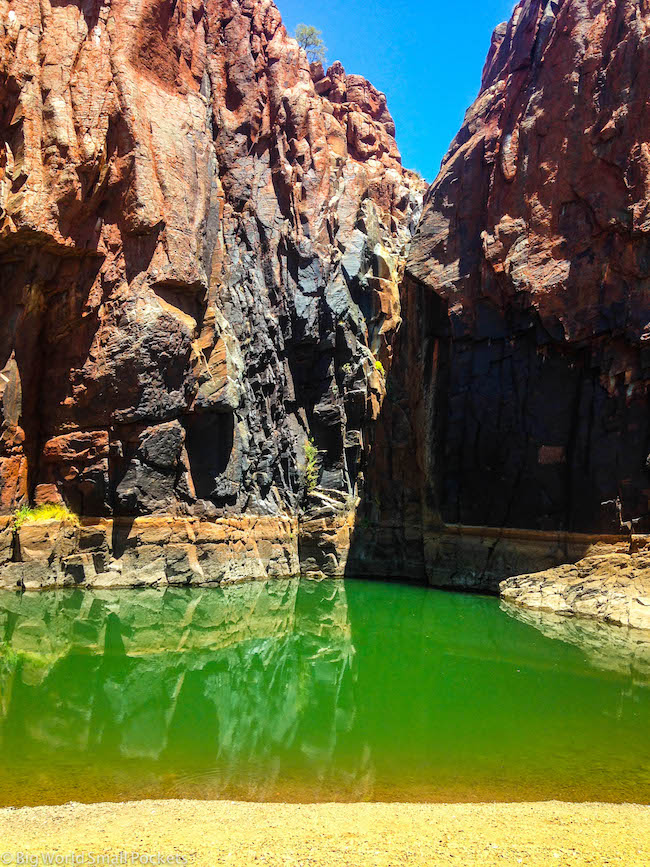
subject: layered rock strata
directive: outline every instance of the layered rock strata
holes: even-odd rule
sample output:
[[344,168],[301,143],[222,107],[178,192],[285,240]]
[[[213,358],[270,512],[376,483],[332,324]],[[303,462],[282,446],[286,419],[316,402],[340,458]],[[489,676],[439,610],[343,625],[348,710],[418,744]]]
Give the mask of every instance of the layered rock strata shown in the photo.
[[[24,523],[16,530],[11,518],[0,518],[0,588],[11,590],[36,590],[81,586],[88,588],[195,586],[236,583],[242,581],[301,575],[314,578],[354,576],[421,579],[420,572],[395,572],[395,558],[388,549],[383,563],[364,559],[365,546],[359,546],[360,533],[386,547],[391,539],[380,542],[378,528],[356,526],[354,513],[346,499],[321,494],[312,496],[310,513],[301,517],[245,515],[211,520],[162,516],[126,518],[83,519],[80,526],[55,520]],[[546,570],[552,578],[566,564],[613,556],[633,566],[635,552],[650,540],[636,536],[633,545],[624,537],[444,526],[427,540],[427,568],[430,583],[437,586],[497,594],[504,579],[524,575],[524,586],[531,590],[530,573]],[[513,578],[513,587],[520,588],[520,578]],[[544,571],[534,579],[546,580]],[[639,571],[646,562],[639,559]]]
[[224,584],[297,575],[300,570],[298,555],[298,519],[283,516],[246,516],[208,521],[195,518],[162,517],[152,517],[85,520],[80,526],[53,521],[26,523],[14,531],[11,526],[0,532],[0,588],[10,590],[34,590],[82,586],[95,589],[127,587],[155,587]]
[[119,3],[0,0],[0,515],[25,502],[65,502],[77,513],[90,516],[193,515],[211,519],[240,514],[277,515],[296,512],[304,490],[305,442],[314,438],[321,486],[352,496],[362,475],[369,427],[379,413],[400,317],[399,288],[405,247],[418,220],[424,184],[402,167],[384,94],[337,64],[327,70],[309,65],[270,0],[178,0],[123,0]]

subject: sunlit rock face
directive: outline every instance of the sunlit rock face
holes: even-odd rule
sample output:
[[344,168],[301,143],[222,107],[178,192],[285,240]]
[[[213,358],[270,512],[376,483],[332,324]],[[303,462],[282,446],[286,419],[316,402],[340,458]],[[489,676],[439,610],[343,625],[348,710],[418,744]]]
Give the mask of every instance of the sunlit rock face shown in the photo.
[[[483,74],[482,85],[426,199],[423,218],[410,250],[402,295],[404,322],[389,390],[395,397],[385,405],[376,483],[386,523],[396,514],[410,515],[407,529],[434,523],[438,514],[449,523],[597,532],[650,529],[650,415],[647,395],[650,358],[650,119],[650,8],[646,2],[589,0],[525,0],[517,5],[509,22],[496,28]],[[394,460],[394,448],[416,455],[410,465]]]
[[[0,516],[22,503],[64,501],[83,516],[128,518],[159,513],[205,520],[295,514],[306,490],[307,438],[318,452],[318,481],[298,543],[282,531],[269,536],[310,574],[398,574],[432,581],[441,556],[440,523],[599,533],[650,528],[648,371],[650,346],[648,3],[595,0],[523,1],[494,34],[480,89],[428,195],[419,229],[424,183],[402,167],[386,98],[362,77],[308,63],[269,0],[127,0],[117,3],[0,0]],[[0,563],[14,559],[6,586],[28,586],[16,538],[2,523]]]
[[385,97],[359,76],[348,76],[338,63],[327,72],[309,65],[269,0],[178,0],[126,0],[120,3],[0,0],[0,515],[31,497],[43,503],[61,498],[84,515],[190,513],[211,517],[243,512],[274,514],[294,508],[301,489],[305,439],[312,435],[322,455],[321,486],[352,494],[363,466],[368,429],[381,407],[400,311],[398,289],[406,246],[419,216],[424,183],[402,168]]
[[638,630],[650,630],[650,551],[646,548],[634,553],[606,553],[594,554],[577,562],[539,572],[511,577],[500,584],[500,592],[504,599],[534,610],[549,610],[560,614],[594,618]]

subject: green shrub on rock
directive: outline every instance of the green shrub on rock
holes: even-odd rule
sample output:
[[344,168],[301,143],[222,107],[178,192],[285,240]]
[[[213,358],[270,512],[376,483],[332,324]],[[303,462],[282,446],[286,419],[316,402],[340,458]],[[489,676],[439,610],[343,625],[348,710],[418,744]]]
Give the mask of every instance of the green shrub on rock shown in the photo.
[[317,487],[319,475],[318,460],[319,451],[315,445],[313,438],[310,438],[305,445],[305,464],[304,475],[306,492],[310,493]]
[[55,520],[76,526],[79,525],[79,517],[69,510],[67,506],[60,504],[46,504],[41,506],[33,507],[24,504],[15,512],[13,525],[15,530],[17,530],[26,523],[30,523],[51,520]]

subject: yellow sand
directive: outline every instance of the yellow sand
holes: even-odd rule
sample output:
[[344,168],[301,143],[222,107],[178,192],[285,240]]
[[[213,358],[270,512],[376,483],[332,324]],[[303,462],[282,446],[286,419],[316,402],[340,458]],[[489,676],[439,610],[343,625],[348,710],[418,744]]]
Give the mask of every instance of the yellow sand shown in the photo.
[[126,864],[157,863],[159,853],[170,863],[186,862],[203,867],[219,865],[320,865],[324,867],[372,865],[518,865],[549,867],[556,865],[650,865],[650,807],[633,805],[545,803],[505,804],[257,804],[226,802],[150,801],[120,804],[78,805],[0,810],[0,863],[16,863],[16,853],[55,853],[66,856],[76,853],[77,863],[98,864],[97,855],[110,855]]

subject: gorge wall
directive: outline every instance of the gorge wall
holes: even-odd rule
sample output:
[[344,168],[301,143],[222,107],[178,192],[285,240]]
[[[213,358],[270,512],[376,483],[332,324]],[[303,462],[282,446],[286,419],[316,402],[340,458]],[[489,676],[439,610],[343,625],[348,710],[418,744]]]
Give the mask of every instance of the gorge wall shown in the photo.
[[[137,520],[160,514],[163,530],[179,521],[192,564],[211,558],[211,523],[264,516],[259,563],[301,563],[307,573],[398,574],[444,584],[443,574],[475,573],[480,586],[488,565],[500,577],[577,559],[606,532],[611,538],[650,531],[650,157],[648,0],[522,0],[493,36],[480,91],[421,206],[426,184],[402,166],[385,97],[362,77],[312,64],[286,32],[272,0],[74,0],[0,0],[0,517],[0,563],[13,559],[9,584],[24,584],[20,535],[11,533],[9,516],[23,503],[61,502],[96,522],[76,537],[89,539],[81,575],[99,574],[110,559],[142,547]],[[21,545],[74,584],[63,532]],[[156,580],[177,581],[178,569],[149,547]],[[487,527],[486,535],[461,542],[451,524]],[[236,524],[237,557],[251,523]],[[501,528],[532,531],[525,541]]]
[[242,513],[269,515],[295,512],[304,492],[305,443],[312,436],[320,453],[321,485],[352,496],[362,462],[367,427],[379,412],[399,316],[399,286],[404,250],[419,217],[424,183],[402,167],[384,94],[335,63],[326,76],[320,65],[310,67],[270,0],[128,0],[71,2],[0,0],[0,401],[0,513],[8,514],[25,501],[66,503],[78,514],[132,516],[160,512],[213,518]]
[[470,109],[428,199],[426,212],[409,258],[407,300],[418,305],[422,285],[442,299],[440,309],[427,315],[428,338],[436,341],[438,387],[443,397],[435,472],[443,517],[449,522],[584,531],[619,531],[625,523],[638,530],[650,528],[648,375],[650,371],[650,105],[650,8],[646,2],[519,3],[509,24],[495,30],[478,100]]
[[[410,249],[402,291],[403,323],[374,456],[373,483],[379,495],[367,514],[392,529],[393,541],[415,570],[429,567],[438,557],[437,523],[588,533],[642,533],[650,530],[650,202],[650,107],[650,4],[643,2],[525,0],[517,5],[510,21],[495,29],[479,93],[427,194],[423,217]],[[360,557],[369,544],[360,534]]]

